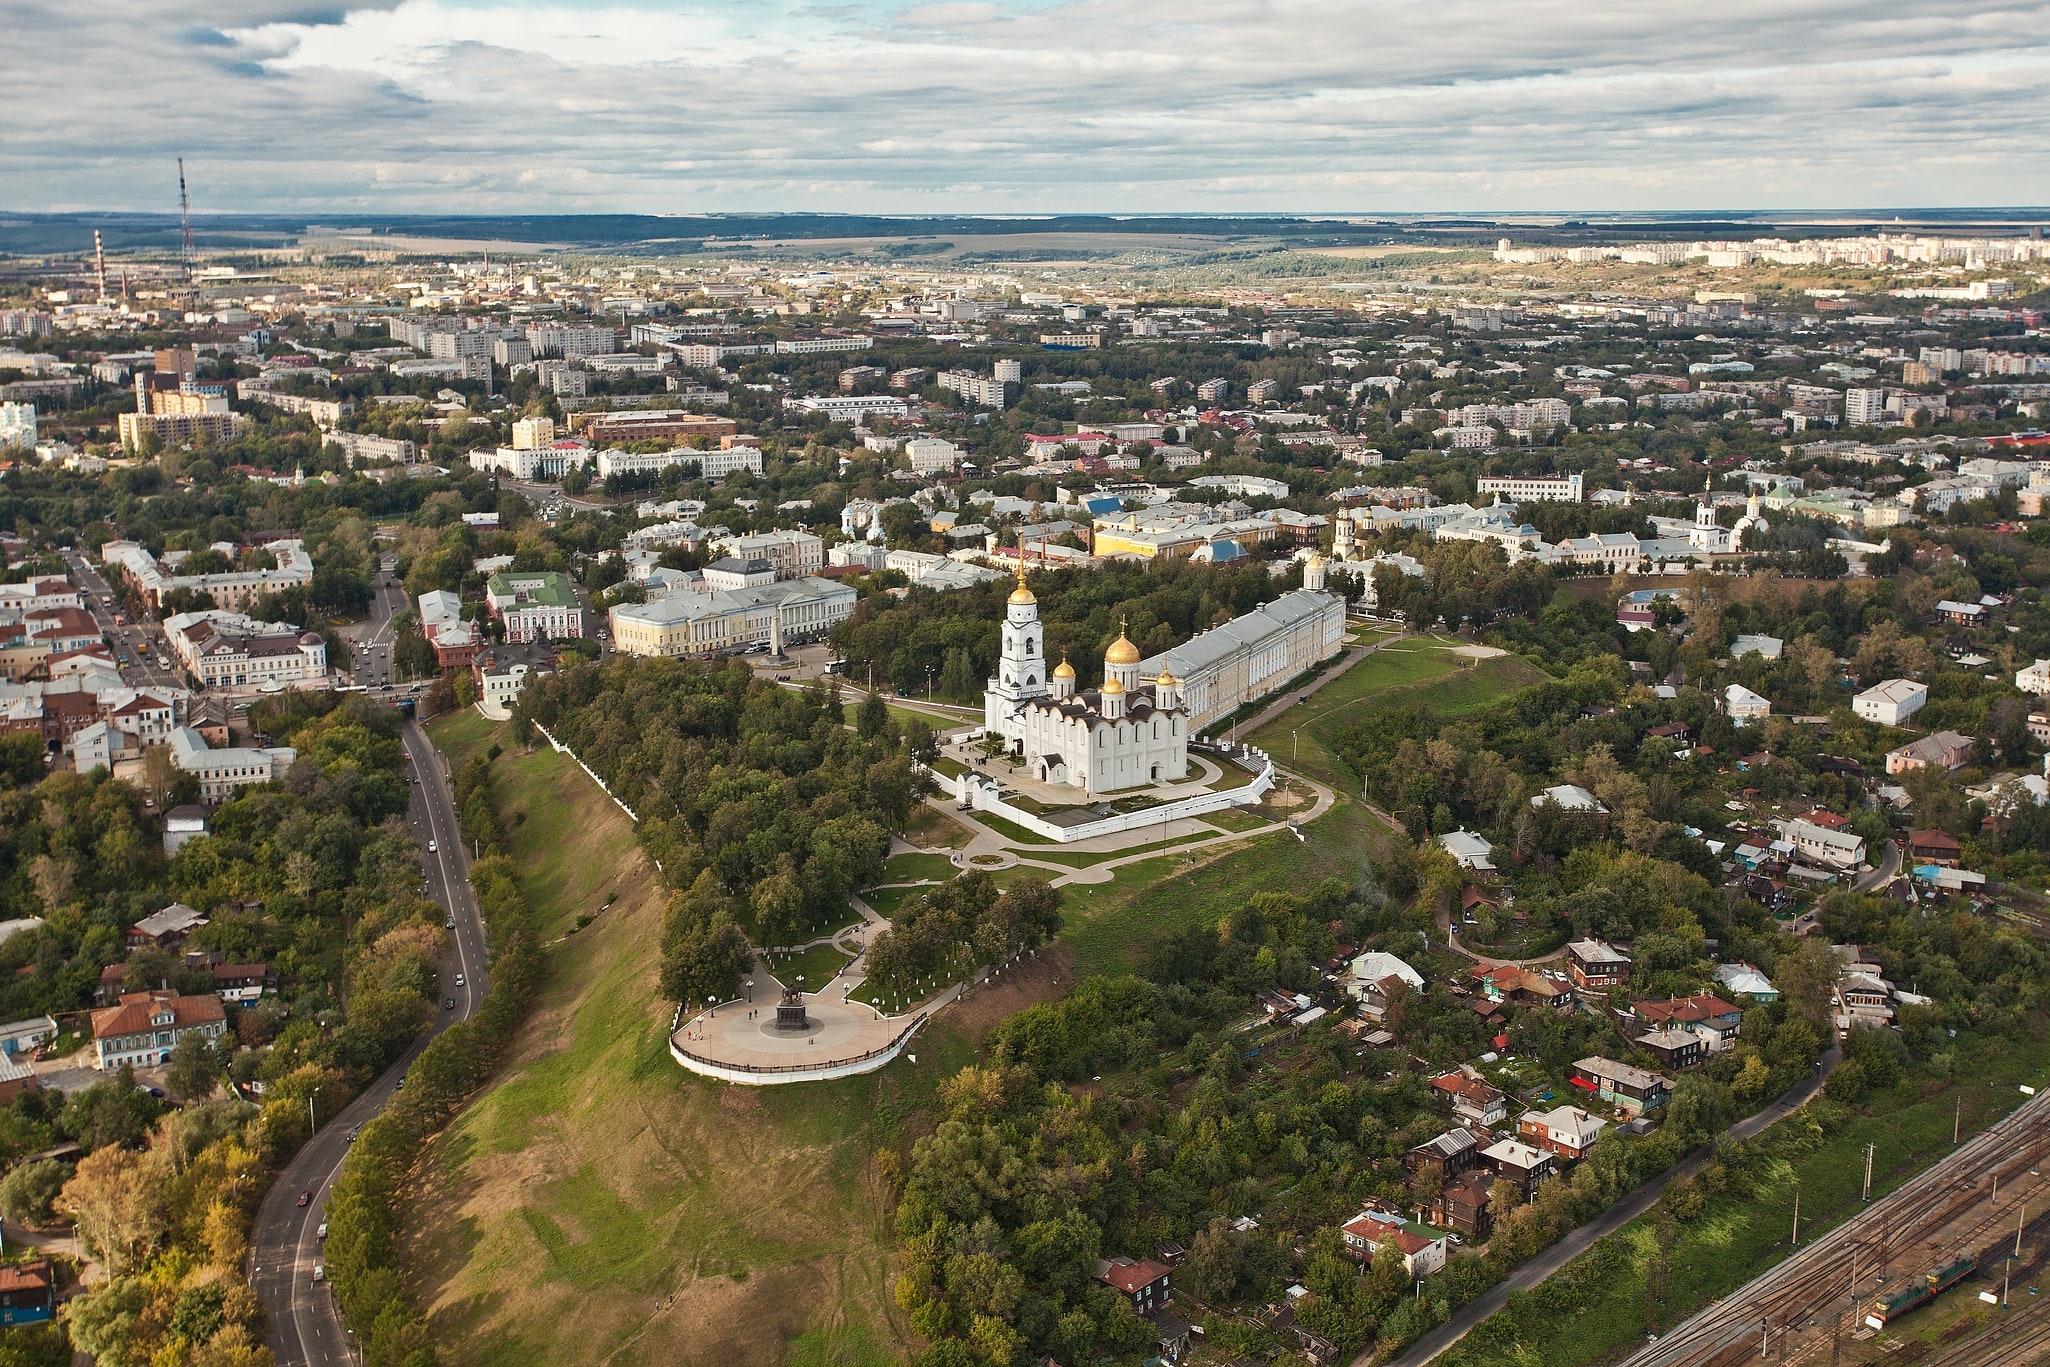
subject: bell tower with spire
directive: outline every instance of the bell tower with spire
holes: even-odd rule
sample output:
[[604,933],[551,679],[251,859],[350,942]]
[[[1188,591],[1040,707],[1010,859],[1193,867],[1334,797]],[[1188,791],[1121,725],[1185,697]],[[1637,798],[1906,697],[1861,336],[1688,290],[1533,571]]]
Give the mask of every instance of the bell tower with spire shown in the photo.
[[1018,704],[1030,699],[1049,696],[1050,667],[1045,657],[1043,627],[1037,616],[1036,597],[1027,586],[1022,553],[1015,586],[1008,599],[996,675],[988,680],[985,701],[985,724],[988,731],[1003,733]]

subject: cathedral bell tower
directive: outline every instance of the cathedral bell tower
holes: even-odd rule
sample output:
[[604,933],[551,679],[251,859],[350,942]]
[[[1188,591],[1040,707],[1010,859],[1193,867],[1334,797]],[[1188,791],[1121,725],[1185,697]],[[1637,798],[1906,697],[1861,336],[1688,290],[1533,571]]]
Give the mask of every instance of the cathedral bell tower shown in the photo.
[[988,680],[985,703],[985,724],[988,731],[1004,732],[1006,723],[1021,702],[1049,695],[1049,667],[1045,659],[1043,628],[1037,617],[1036,597],[1026,585],[1022,558],[1015,587],[1008,599],[996,675]]

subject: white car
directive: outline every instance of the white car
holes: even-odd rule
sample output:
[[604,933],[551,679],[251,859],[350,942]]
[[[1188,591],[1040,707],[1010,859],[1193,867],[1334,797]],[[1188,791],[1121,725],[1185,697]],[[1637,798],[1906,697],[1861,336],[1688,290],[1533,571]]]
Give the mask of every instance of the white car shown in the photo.
[[431,854],[438,852],[437,842],[431,839],[427,844],[427,851]]

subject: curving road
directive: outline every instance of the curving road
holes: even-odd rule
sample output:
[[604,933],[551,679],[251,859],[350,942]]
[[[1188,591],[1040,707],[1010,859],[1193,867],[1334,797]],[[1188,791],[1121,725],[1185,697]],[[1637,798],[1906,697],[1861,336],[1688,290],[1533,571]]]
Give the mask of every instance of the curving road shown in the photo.
[[[433,1035],[473,1013],[486,991],[487,953],[484,929],[468,881],[468,859],[461,844],[445,761],[410,720],[403,733],[410,777],[415,780],[411,816],[423,848],[423,874],[429,893],[456,923],[441,992],[455,1001],[455,1009],[436,1008],[431,1029],[337,1115],[319,1115],[320,1128],[277,1178],[259,1210],[251,1236],[251,1284],[265,1307],[269,1324],[269,1345],[284,1367],[308,1367],[359,1361],[355,1346],[326,1284],[312,1281],[313,1268],[321,1262],[319,1236],[329,1194],[355,1129],[375,1115],[399,1087],[405,1072]],[[297,1204],[300,1193],[312,1194],[306,1207]]]

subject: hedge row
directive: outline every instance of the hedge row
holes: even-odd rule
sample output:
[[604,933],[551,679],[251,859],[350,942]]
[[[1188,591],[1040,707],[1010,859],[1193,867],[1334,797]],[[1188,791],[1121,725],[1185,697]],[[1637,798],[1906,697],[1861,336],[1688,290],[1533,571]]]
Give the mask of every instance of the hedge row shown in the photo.
[[494,1073],[542,979],[545,961],[534,915],[515,884],[511,861],[494,855],[474,864],[470,878],[479,909],[495,940],[488,992],[475,1016],[452,1026],[431,1041],[408,1071],[405,1086],[378,1116],[363,1126],[329,1198],[326,1268],[346,1319],[356,1330],[368,1367],[432,1367],[438,1360],[420,1312],[402,1283],[395,1246],[400,1192],[412,1175],[427,1142]]

